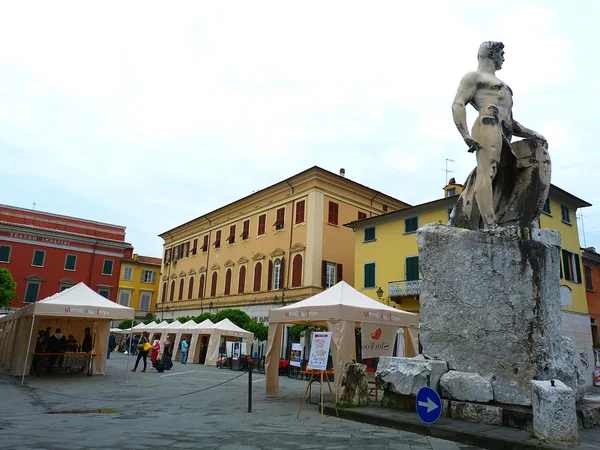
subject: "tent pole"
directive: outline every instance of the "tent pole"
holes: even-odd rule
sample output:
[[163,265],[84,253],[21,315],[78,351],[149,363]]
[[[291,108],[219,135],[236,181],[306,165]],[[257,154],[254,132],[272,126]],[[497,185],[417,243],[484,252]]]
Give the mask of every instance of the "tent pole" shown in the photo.
[[31,342],[35,319],[35,313],[32,317],[32,321],[30,329],[30,331],[27,348],[26,351],[26,356],[24,364],[23,372],[22,376],[21,385],[25,384],[24,383],[24,379],[26,371],[29,352]]
[[133,339],[133,327],[135,323],[135,319],[131,321],[132,324],[130,330],[130,336],[129,345],[127,349],[127,356],[126,373],[126,377],[125,382],[127,385],[128,379],[129,367],[130,361],[130,357],[132,349]]

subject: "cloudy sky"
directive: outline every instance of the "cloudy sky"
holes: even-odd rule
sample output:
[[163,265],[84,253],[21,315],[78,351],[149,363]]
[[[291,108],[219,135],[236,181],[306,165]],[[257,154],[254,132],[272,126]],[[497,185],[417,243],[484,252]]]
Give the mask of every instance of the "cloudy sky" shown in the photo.
[[452,122],[450,107],[461,75],[476,68],[477,47],[484,40],[504,41],[507,61],[499,76],[515,91],[515,119],[548,137],[553,165],[553,183],[595,205],[582,211],[586,245],[600,247],[600,226],[597,141],[600,96],[597,23],[600,18],[600,1],[528,1],[314,2],[194,2],[190,3],[140,2],[5,2],[0,9],[0,203],[64,214],[127,226],[127,239],[140,254],[161,256],[162,241],[157,234],[315,165],[336,172],[344,166],[347,177],[412,204],[440,198],[446,179],[446,158],[456,180],[462,183],[475,164]]

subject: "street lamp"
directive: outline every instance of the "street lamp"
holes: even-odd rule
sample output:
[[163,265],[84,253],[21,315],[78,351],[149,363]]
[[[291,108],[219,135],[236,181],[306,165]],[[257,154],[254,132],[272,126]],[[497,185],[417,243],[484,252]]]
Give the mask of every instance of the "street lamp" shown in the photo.
[[[379,300],[381,301],[382,298],[384,293],[383,289],[380,287],[377,288],[376,294]],[[388,296],[387,301],[388,307],[389,305],[389,298]]]

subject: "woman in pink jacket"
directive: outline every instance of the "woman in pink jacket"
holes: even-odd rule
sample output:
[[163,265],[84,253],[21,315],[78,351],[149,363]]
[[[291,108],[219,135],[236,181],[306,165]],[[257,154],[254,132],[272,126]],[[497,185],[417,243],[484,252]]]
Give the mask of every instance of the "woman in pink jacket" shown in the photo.
[[160,342],[159,340],[155,340],[152,348],[151,359],[152,365],[154,368],[154,365],[158,357],[160,350]]

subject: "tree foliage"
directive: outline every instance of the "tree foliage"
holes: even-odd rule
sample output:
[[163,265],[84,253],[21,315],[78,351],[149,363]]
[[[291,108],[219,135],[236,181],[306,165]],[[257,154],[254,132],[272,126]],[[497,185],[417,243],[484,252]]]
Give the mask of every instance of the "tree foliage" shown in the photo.
[[238,309],[225,309],[217,312],[214,316],[213,322],[217,323],[221,321],[226,318],[238,326],[242,328],[247,330],[248,324],[253,321],[248,314]]
[[254,333],[255,339],[259,341],[266,341],[268,337],[268,327],[262,323],[251,321],[248,325],[247,331]]
[[16,298],[16,292],[17,284],[14,280],[11,273],[8,269],[4,268],[0,268],[0,307],[8,307],[12,301]]

